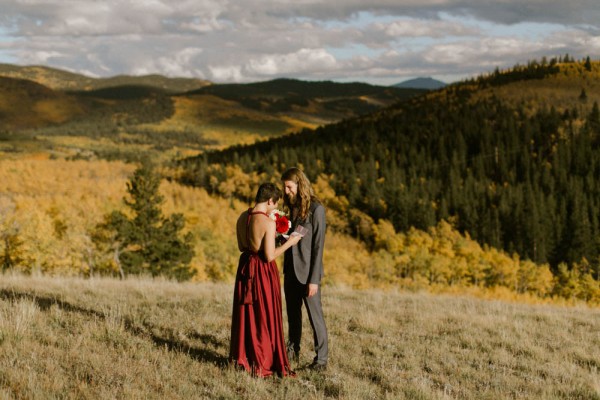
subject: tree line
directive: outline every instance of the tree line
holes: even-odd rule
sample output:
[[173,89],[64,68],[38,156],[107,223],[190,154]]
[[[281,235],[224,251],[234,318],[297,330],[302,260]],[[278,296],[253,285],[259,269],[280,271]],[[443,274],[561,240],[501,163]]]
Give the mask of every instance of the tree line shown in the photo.
[[[301,165],[312,179],[322,175],[327,176],[331,187],[347,204],[341,212],[350,221],[357,219],[351,210],[358,210],[374,220],[389,219],[397,231],[407,231],[412,227],[425,230],[443,220],[452,221],[456,228],[481,243],[496,247],[538,263],[548,263],[556,274],[561,263],[570,264],[588,260],[598,277],[600,225],[600,113],[596,102],[585,115],[578,106],[558,112],[555,108],[541,105],[534,113],[523,104],[512,105],[494,96],[477,98],[466,84],[450,88],[434,99],[420,97],[366,118],[356,119],[248,146],[240,146],[206,154],[184,162],[183,182],[218,192],[219,183],[228,179],[225,166],[235,165],[244,172],[275,176],[287,166]],[[358,236],[358,223],[350,223],[348,229]],[[367,243],[372,243],[374,238],[363,235]]]

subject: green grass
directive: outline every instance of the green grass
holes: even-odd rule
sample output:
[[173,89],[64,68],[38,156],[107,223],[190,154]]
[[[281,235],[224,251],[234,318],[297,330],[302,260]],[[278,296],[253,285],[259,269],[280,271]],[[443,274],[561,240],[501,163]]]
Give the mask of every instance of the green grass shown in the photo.
[[269,399],[273,398],[304,399],[338,398],[343,399],[600,399],[600,310],[582,307],[534,306],[457,297],[397,292],[359,291],[338,287],[324,287],[323,298],[330,336],[331,357],[328,372],[318,374],[301,368],[311,361],[310,328],[306,330],[297,378],[255,378],[233,368],[227,363],[232,295],[232,284],[182,283],[151,279],[129,280],[32,277],[3,275],[0,284],[0,398],[191,399]]

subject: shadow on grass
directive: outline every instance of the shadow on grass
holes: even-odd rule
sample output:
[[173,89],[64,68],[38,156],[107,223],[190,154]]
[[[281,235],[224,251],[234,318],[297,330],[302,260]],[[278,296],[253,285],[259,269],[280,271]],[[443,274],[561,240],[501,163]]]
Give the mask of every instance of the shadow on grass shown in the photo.
[[[207,348],[200,348],[189,345],[183,342],[167,338],[163,338],[157,335],[150,334],[150,337],[156,346],[166,347],[171,351],[183,353],[200,362],[206,362],[214,364],[224,369],[228,363],[228,358],[223,356],[215,351]],[[210,335],[200,335],[209,338],[209,340],[216,343],[220,343],[214,336]]]
[[[228,358],[209,348],[198,348],[172,338],[163,337],[152,332],[154,327],[149,324],[137,325],[129,318],[123,317],[123,324],[125,329],[135,336],[149,339],[158,347],[165,347],[170,351],[186,354],[188,356],[199,362],[212,363],[224,369],[228,364]],[[6,300],[13,301],[23,299],[29,300],[36,303],[39,308],[43,311],[47,311],[54,305],[63,310],[68,312],[77,313],[96,318],[106,320],[107,316],[105,313],[92,309],[81,307],[70,303],[55,297],[47,296],[42,296],[35,294],[5,289],[0,290],[0,298]],[[213,335],[207,334],[201,334],[194,332],[189,338],[200,341],[205,345],[212,347],[225,347],[225,344]]]

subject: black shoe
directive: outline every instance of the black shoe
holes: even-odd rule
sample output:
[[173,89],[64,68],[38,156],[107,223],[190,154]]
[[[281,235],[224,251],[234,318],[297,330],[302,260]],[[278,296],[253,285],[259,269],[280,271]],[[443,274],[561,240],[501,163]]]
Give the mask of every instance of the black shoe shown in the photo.
[[327,364],[325,363],[319,363],[315,361],[311,364],[310,364],[308,368],[314,371],[325,371],[327,368]]

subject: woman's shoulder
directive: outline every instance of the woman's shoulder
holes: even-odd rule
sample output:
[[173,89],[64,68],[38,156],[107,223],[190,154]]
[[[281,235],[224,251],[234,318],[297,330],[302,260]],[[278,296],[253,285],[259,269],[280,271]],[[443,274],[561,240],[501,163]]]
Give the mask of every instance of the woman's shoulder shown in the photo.
[[[268,225],[273,223],[274,225],[275,221],[272,218],[265,213],[262,212],[258,213],[259,212],[250,214],[251,217],[250,222],[254,225]],[[248,213],[245,214],[248,215]]]

